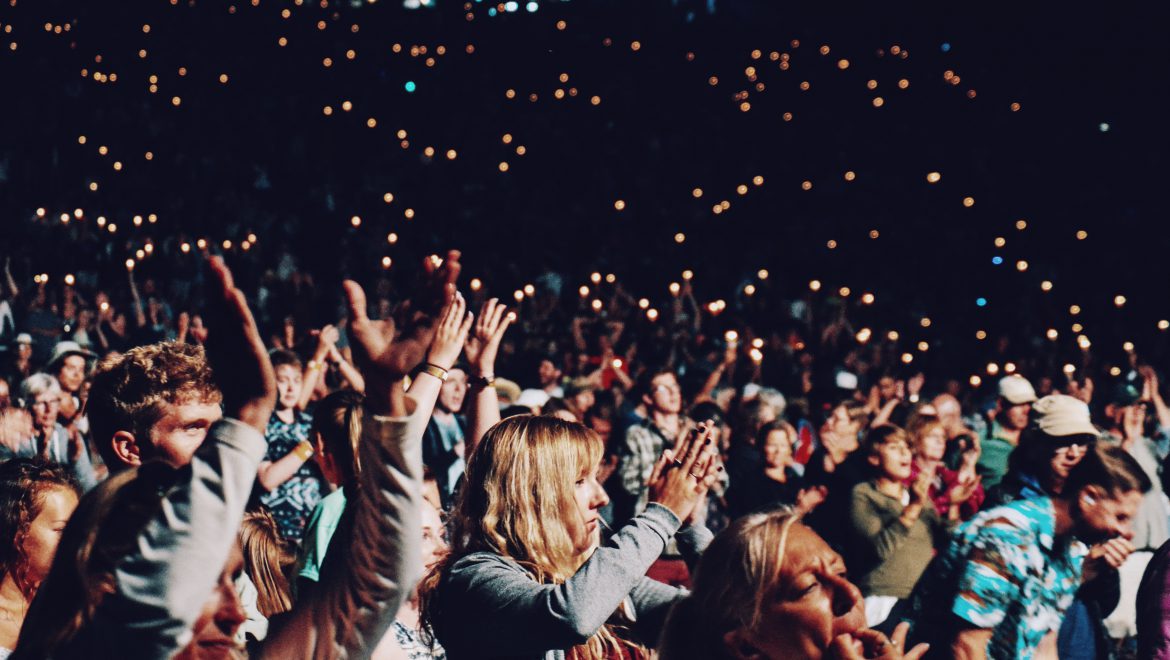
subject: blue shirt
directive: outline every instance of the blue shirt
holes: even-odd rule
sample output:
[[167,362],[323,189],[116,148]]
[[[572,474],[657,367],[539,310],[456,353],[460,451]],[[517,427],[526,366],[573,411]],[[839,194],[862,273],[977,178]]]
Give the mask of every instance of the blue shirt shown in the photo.
[[[283,538],[299,544],[309,517],[321,499],[324,488],[321,473],[315,461],[309,460],[299,467],[295,474],[275,489],[261,496],[261,502],[270,510]],[[303,412],[296,412],[293,423],[285,423],[273,412],[264,435],[269,446],[264,461],[277,461],[293,451],[301,441],[307,440],[312,422],[311,416]]]
[[941,554],[919,584],[915,595],[916,627],[920,634],[932,637],[934,652],[946,654],[957,629],[955,616],[967,625],[994,631],[985,652],[989,658],[1027,659],[1033,656],[1040,642],[1049,632],[1057,630],[1081,583],[1082,565],[1087,550],[1083,544],[1069,537],[1057,538],[1055,534],[1055,514],[1050,497],[1021,500],[982,512],[958,529],[946,551]]

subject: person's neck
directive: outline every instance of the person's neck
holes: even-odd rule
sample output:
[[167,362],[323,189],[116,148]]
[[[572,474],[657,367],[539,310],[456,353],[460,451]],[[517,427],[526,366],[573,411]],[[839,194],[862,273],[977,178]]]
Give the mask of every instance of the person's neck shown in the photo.
[[0,605],[6,606],[23,612],[27,611],[29,601],[20,587],[12,576],[10,572],[6,572],[0,582]]
[[406,599],[400,607],[396,615],[396,620],[412,630],[417,629],[420,619],[419,601],[417,591],[410,598]]
[[439,420],[445,422],[453,419],[454,413],[443,408],[439,406],[436,406],[433,411],[432,416]]
[[772,480],[782,483],[786,483],[787,479],[787,466],[767,466],[764,471],[765,475]]
[[295,408],[278,408],[276,411],[276,415],[283,423],[292,423],[295,419]]
[[1018,445],[1021,433],[1021,429],[1015,429],[1000,425],[1000,437],[1007,440],[1014,445]]
[[904,491],[904,487],[901,481],[883,474],[875,480],[876,489],[883,494],[896,499],[900,500]]
[[1074,523],[1071,511],[1072,504],[1067,498],[1056,496],[1052,496],[1051,500],[1054,511],[1054,536],[1060,537],[1069,535],[1073,533]]
[[651,420],[659,429],[670,432],[677,432],[679,424],[679,413],[663,412],[656,409],[651,411]]

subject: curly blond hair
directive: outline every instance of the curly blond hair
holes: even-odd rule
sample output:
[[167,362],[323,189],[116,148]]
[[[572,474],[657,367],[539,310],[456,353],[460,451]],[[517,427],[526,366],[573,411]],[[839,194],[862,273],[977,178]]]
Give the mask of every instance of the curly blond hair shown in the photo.
[[94,438],[104,461],[114,471],[126,467],[113,452],[111,440],[115,431],[130,431],[143,448],[151,448],[151,429],[161,417],[167,404],[178,405],[194,401],[201,403],[220,403],[222,396],[215,383],[202,346],[175,342],[163,342],[134,348],[122,354],[107,356],[96,368],[86,407]]

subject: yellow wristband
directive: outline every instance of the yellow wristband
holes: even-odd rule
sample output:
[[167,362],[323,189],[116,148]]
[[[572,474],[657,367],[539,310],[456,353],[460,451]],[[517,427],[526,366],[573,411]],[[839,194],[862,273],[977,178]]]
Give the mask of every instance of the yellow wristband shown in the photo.
[[444,382],[448,379],[448,370],[442,368],[432,364],[428,363],[422,367],[421,372],[432,376]]
[[312,444],[307,441],[302,441],[293,449],[292,453],[295,454],[298,458],[304,462],[309,460],[315,452]]

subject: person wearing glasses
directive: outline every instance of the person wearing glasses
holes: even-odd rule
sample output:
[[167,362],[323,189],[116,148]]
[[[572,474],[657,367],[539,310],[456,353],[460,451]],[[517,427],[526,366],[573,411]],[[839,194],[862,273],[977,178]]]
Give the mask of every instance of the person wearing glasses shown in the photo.
[[1099,658],[1107,643],[1102,620],[1118,605],[1120,584],[1117,570],[1133,550],[1134,515],[1151,484],[1136,460],[1118,449],[1097,447],[1098,429],[1091,424],[1088,405],[1069,395],[1049,395],[1034,403],[1031,420],[1010,459],[1007,475],[991,494],[986,509],[956,533],[951,544],[919,584],[915,594],[916,628],[932,642],[931,656],[969,658]]
[[647,503],[647,480],[665,450],[673,447],[695,425],[682,413],[683,403],[679,381],[671,369],[652,369],[643,374],[636,389],[640,394],[640,408],[644,408],[643,420],[627,429],[624,442],[619,445],[619,462],[615,479],[617,488],[612,492],[614,505],[614,522],[620,525],[645,508]]
[[84,438],[76,428],[62,426],[58,420],[62,390],[54,376],[36,372],[21,383],[20,393],[22,401],[30,416],[32,424],[32,436],[9,446],[0,446],[0,461],[15,457],[32,458],[38,457],[63,466],[81,487],[82,493],[94,488],[98,481]]

